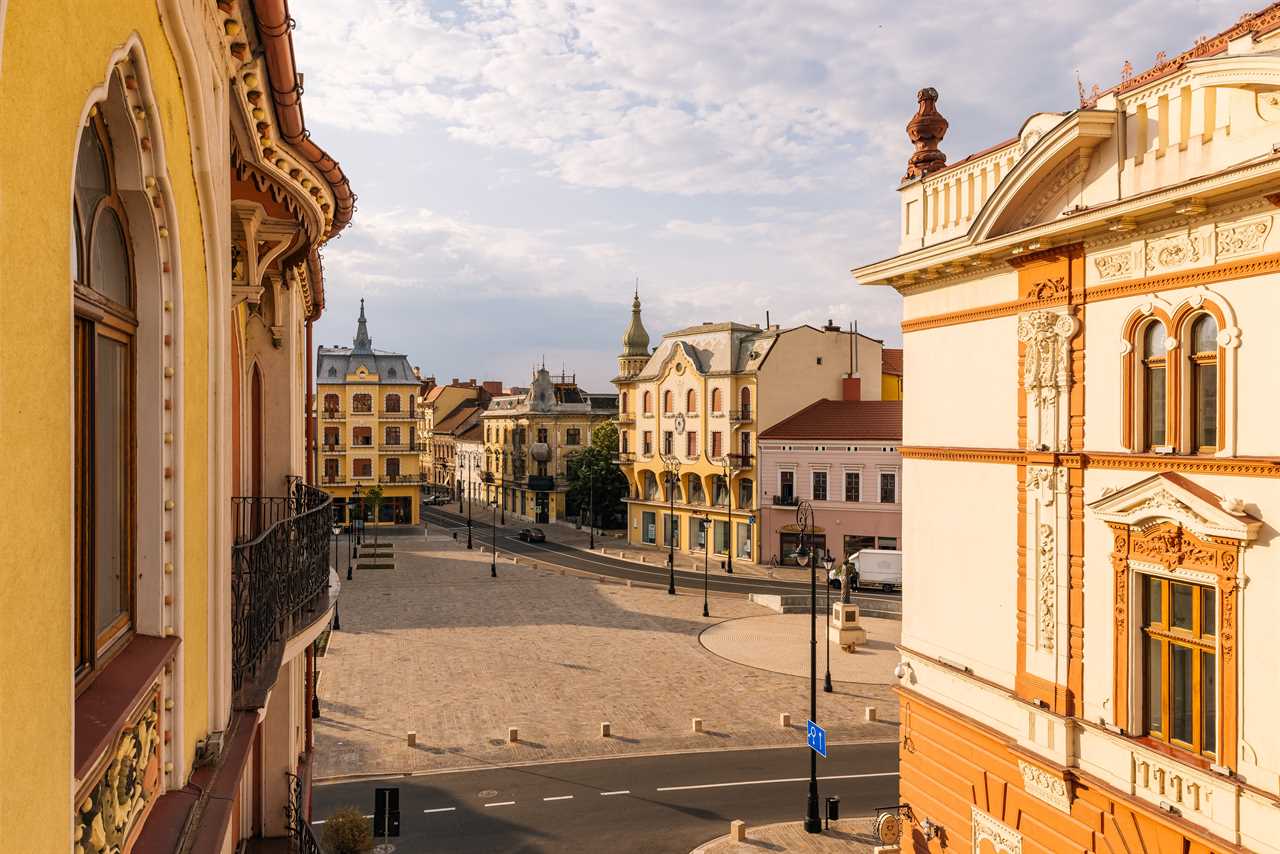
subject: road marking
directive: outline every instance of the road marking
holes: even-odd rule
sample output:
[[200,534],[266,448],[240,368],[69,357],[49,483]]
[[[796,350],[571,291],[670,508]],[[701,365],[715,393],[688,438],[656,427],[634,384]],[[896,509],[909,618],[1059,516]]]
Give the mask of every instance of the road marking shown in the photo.
[[601,792],[601,796],[609,796],[630,794],[630,790],[617,790],[619,791]]
[[[797,782],[807,781],[809,777],[795,777],[778,779],[745,781],[709,784],[663,787],[659,787],[655,790],[661,792],[705,789],[740,786]],[[869,778],[892,777],[898,776],[898,772],[879,772],[873,773],[821,776],[816,779],[821,780],[864,779]]]
[[316,825],[321,825],[325,824],[327,820],[315,820],[317,821],[312,821],[311,824]]
[[493,807],[513,805],[517,802],[513,801],[505,801],[503,802],[499,802],[487,803],[483,805],[486,807]]
[[451,811],[454,811],[458,808],[454,807],[447,807],[443,808],[425,809],[422,811],[426,814],[435,813],[439,813]]
[[556,801],[563,800],[572,799],[575,797],[572,795],[565,795],[561,796],[544,797],[542,801]]

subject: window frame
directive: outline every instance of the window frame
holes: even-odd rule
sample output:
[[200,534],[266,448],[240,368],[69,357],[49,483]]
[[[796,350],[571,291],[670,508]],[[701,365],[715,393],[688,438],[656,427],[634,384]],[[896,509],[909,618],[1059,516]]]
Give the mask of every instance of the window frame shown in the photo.
[[[812,501],[824,501],[828,500],[829,490],[829,484],[828,471],[825,469],[813,469],[810,473],[810,496]],[[819,480],[821,480],[821,495],[819,495]]]
[[[861,471],[850,471],[846,470],[844,473],[844,500],[849,503],[860,503],[862,494]],[[854,497],[850,498],[850,479],[853,478],[854,489],[851,491]]]
[[[75,693],[83,691],[106,662],[116,655],[136,632],[139,546],[137,495],[138,481],[138,294],[137,267],[129,219],[120,195],[109,133],[100,110],[93,112],[81,133],[93,132],[103,163],[106,191],[86,216],[74,189],[72,193],[72,226],[75,239],[77,268],[72,271],[74,338],[72,369],[74,386],[73,435],[74,517],[75,533],[72,609]],[[122,598],[123,610],[100,633],[97,629],[97,593],[100,580],[96,569],[97,501],[97,409],[96,382],[99,340],[111,341],[125,347],[125,382],[121,392],[122,436],[121,459],[124,481],[120,489],[125,498],[120,507]],[[92,286],[91,275],[95,233],[101,216],[109,210],[116,216],[123,238],[127,268],[129,305],[119,303]]]
[[[1217,687],[1220,681],[1218,640],[1221,630],[1218,621],[1220,612],[1217,587],[1200,582],[1137,570],[1137,580],[1138,612],[1136,621],[1138,673],[1134,683],[1138,694],[1136,708],[1141,720],[1141,731],[1147,737],[1213,761],[1218,759],[1217,722],[1221,711],[1218,707]],[[1172,733],[1173,706],[1171,663],[1174,647],[1192,652],[1191,678],[1192,682],[1191,699],[1192,737],[1190,741],[1178,739]],[[1160,675],[1160,724],[1153,729],[1148,710],[1149,641],[1158,644],[1161,656]],[[1173,593],[1175,586],[1191,588],[1191,628],[1181,628],[1172,622]],[[1148,591],[1153,584],[1160,587],[1160,618],[1154,622],[1150,619]],[[1203,654],[1213,656],[1212,696],[1204,697]],[[1205,705],[1213,707],[1213,749],[1205,748]],[[1204,624],[1205,596],[1207,592],[1213,602],[1213,631],[1206,634]]]
[[[899,503],[900,499],[898,491],[898,471],[881,471],[878,478],[879,496],[879,503],[883,504],[887,503],[891,504],[895,504]],[[886,478],[890,478],[892,485],[892,500],[885,502],[885,486]]]

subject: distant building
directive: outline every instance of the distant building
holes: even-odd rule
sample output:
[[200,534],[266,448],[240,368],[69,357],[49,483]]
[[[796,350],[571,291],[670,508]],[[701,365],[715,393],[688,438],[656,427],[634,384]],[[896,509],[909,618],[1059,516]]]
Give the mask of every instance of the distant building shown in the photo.
[[456,496],[464,502],[470,502],[477,508],[485,497],[484,465],[485,457],[484,426],[477,414],[474,418],[468,419],[465,428],[455,432],[453,457],[455,469],[454,480]]
[[935,107],[938,92],[924,88],[908,131],[916,147],[902,183],[899,254],[854,270],[859,283],[892,287],[902,295],[904,352],[914,391],[904,406],[903,623],[899,648],[900,795],[911,823],[905,837],[914,851],[1280,852],[1280,619],[1280,435],[1276,429],[1280,296],[1280,99],[1280,4],[1274,4],[1138,74],[1129,68],[1115,87],[1082,95],[1079,110],[1032,114],[1013,138],[948,166],[938,146],[947,124]]
[[416,436],[418,380],[405,354],[373,350],[362,300],[353,347],[319,347],[317,355],[317,416],[320,426],[320,486],[334,496],[338,520],[345,522],[354,515],[353,506],[363,507],[367,515],[371,510],[362,498],[375,483],[382,488],[383,500],[375,523],[416,524],[419,520],[419,493],[423,482]]
[[885,348],[882,352],[882,383],[881,400],[903,400],[903,350],[899,348]]
[[491,479],[486,488],[486,501],[501,499],[503,511],[543,523],[564,518],[568,485],[566,475],[568,458],[590,444],[592,429],[617,415],[617,397],[611,394],[591,394],[579,388],[573,375],[551,375],[544,366],[536,370],[530,388],[494,398],[480,418],[484,426],[485,469]]
[[801,533],[796,523],[796,508],[801,500],[810,502],[814,520],[807,545],[820,552],[829,552],[838,564],[862,549],[899,549],[901,545],[901,475],[902,401],[839,401],[823,399],[759,434],[761,494],[761,547],[771,561],[795,565],[792,555],[800,545]]
[[493,396],[502,393],[502,385],[494,381],[479,383],[473,378],[461,383],[456,377],[447,384],[436,385],[434,376],[424,380],[420,389],[418,419],[416,425],[420,451],[420,463],[426,485],[424,491],[440,495],[453,496],[455,492],[454,465],[454,431],[462,422],[484,410]]
[[711,553],[753,562],[770,557],[757,543],[759,515],[757,434],[822,398],[879,399],[881,391],[881,342],[834,326],[762,327],[737,323],[706,323],[670,332],[651,353],[637,293],[614,384],[619,392],[619,461],[630,487],[627,530],[629,543],[669,546],[688,553],[703,553],[705,520],[711,520]]

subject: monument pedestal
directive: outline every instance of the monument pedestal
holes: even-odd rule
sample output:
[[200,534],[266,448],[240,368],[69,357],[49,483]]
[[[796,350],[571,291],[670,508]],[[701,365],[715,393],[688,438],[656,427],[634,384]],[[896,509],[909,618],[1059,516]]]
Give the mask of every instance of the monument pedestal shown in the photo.
[[858,644],[865,643],[867,636],[866,630],[858,623],[859,611],[857,604],[837,602],[832,604],[832,612],[830,616],[828,628],[828,640],[837,643],[844,652],[854,652]]

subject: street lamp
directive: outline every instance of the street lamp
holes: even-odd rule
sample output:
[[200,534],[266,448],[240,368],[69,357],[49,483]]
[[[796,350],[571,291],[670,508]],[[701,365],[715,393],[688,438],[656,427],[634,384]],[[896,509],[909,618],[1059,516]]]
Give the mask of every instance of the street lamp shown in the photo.
[[[468,550],[472,549],[472,520],[471,501],[468,497],[467,506],[467,521],[468,535],[467,546]],[[468,458],[468,467],[470,467],[470,458]]]
[[727,574],[733,574],[732,560],[733,556],[733,530],[734,526],[732,518],[732,456],[726,453],[721,459],[725,474],[728,539],[728,552],[726,570]]
[[669,499],[669,514],[666,529],[666,533],[669,544],[669,554],[668,558],[669,578],[668,594],[675,595],[674,555],[675,545],[675,524],[674,507],[675,485],[678,481],[681,465],[677,457],[671,452],[659,455],[664,467],[664,476]]
[[[817,558],[813,550],[807,543],[813,518],[810,502],[801,500],[796,511],[796,519],[801,538],[800,545],[794,554],[798,564],[811,568],[811,627],[810,660],[810,720],[816,723],[817,716],[816,709],[816,571]],[[817,782],[817,752],[810,748],[810,773],[804,830],[809,833],[822,833]]]
[[589,489],[589,549],[593,551],[595,547],[594,536],[594,472],[588,467]]
[[827,626],[824,630],[825,634],[826,658],[826,670],[824,680],[824,692],[829,693],[833,692],[830,668],[830,658],[831,650],[829,626],[830,622],[830,582],[829,573],[834,563],[833,557],[828,550],[822,560],[822,564],[828,575],[824,576],[826,592],[826,614]]
[[[358,511],[358,520],[360,527],[355,530],[355,536],[356,554],[358,557],[358,548],[362,543],[363,517],[363,502],[361,496],[360,487],[359,483],[355,483],[352,499],[357,503]],[[353,517],[353,529],[356,525],[357,519]]]
[[700,518],[702,529],[702,535],[704,542],[704,596],[703,617],[709,617],[708,594],[709,537],[709,529],[711,525],[711,519],[709,513],[704,513]]
[[505,473],[506,451],[499,449],[499,476],[500,480],[499,499],[501,510],[501,523],[505,526],[505,505],[506,501],[505,484]]
[[492,532],[491,553],[491,577],[497,578],[496,567],[496,540],[497,518],[497,503],[495,502],[493,507],[494,517],[493,523],[491,527]]
[[[342,527],[339,523],[332,526],[333,538],[334,567],[337,571],[339,564],[338,558],[340,537],[342,531]],[[347,579],[351,581],[351,568],[349,563]]]

